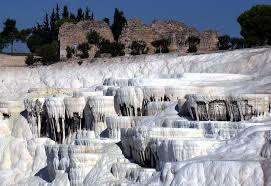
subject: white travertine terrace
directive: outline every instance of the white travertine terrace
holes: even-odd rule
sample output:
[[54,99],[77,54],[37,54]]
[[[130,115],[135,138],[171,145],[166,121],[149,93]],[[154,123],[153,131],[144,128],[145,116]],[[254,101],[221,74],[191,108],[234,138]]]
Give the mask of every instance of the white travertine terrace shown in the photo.
[[24,101],[24,105],[27,112],[28,117],[28,121],[31,126],[30,128],[31,128],[33,135],[35,135],[35,137],[40,137],[41,135],[41,127],[43,110],[45,99],[46,98],[26,98]]
[[81,119],[83,116],[83,111],[86,105],[86,102],[84,97],[65,97],[64,100],[65,107],[66,113],[68,118],[72,118],[74,113],[78,113],[78,115]]
[[88,109],[90,109],[90,113],[93,119],[90,128],[95,131],[95,133],[97,137],[101,135],[106,129],[107,128],[106,123],[106,117],[109,116],[115,116],[117,115],[114,107],[114,97],[110,96],[97,96],[93,97],[89,97],[88,100]]
[[186,95],[186,102],[182,114],[186,113],[190,115],[193,120],[202,121],[206,121],[210,120],[215,121],[239,121],[248,120],[255,116],[262,116],[266,115],[271,112],[270,107],[271,101],[268,95],[260,95],[254,94],[256,95],[248,95],[235,97],[229,96],[213,96],[191,95]]
[[115,101],[116,109],[118,114],[124,116],[142,116],[142,108],[143,98],[144,98],[142,89],[138,87],[122,87],[117,90],[115,97]]
[[184,185],[207,186],[224,185],[270,185],[271,159],[271,73],[271,48],[260,48],[208,54],[183,56],[178,54],[152,55],[106,59],[98,59],[89,63],[85,60],[80,66],[76,63],[61,63],[44,67],[26,68],[0,67],[0,155],[0,185],[52,185],[56,186],[107,185],[142,185],[161,186]]
[[108,136],[109,138],[114,140],[119,141],[121,140],[121,129],[124,128],[130,128],[142,125],[143,121],[142,121],[144,117],[133,117],[127,116],[123,117],[123,116],[121,117],[106,117],[106,123],[108,132]]
[[151,116],[155,115],[160,112],[166,109],[169,105],[173,103],[174,102],[151,102],[149,103],[148,103],[146,108],[145,111],[145,115],[147,116]]
[[13,101],[15,100],[9,101],[1,101],[0,99],[0,113],[2,114],[11,115],[12,113],[16,113],[21,111],[23,107],[23,103],[20,101]]
[[[59,118],[64,119],[65,117],[65,111],[64,96],[52,96],[54,97],[49,97],[45,99],[45,104],[47,113],[49,118],[53,118],[56,119],[56,123],[58,123],[58,120]],[[57,131],[59,131],[60,126],[57,126]]]

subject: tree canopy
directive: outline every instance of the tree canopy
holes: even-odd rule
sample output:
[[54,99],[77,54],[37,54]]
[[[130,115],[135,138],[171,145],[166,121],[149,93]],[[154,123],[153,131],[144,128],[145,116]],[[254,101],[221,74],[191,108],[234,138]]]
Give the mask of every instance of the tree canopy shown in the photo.
[[110,41],[103,38],[100,34],[93,30],[87,34],[87,39],[89,44],[92,44],[96,46],[99,50],[97,53],[96,57],[99,56],[101,55],[99,54],[109,54],[113,57],[126,55],[125,54],[124,50],[125,46],[124,45],[118,42],[110,42]]
[[[58,37],[59,29],[61,25],[67,22],[71,22],[76,23],[83,20],[92,20],[94,16],[92,11],[90,16],[90,10],[86,7],[85,13],[80,7],[77,11],[77,14],[70,13],[68,7],[64,5],[62,12],[62,17],[60,14],[61,11],[57,3],[55,10],[54,8],[50,15],[46,13],[42,23],[38,23],[34,28],[33,26],[31,35],[27,39],[27,45],[30,51],[41,58],[35,59],[34,62],[40,61],[44,64],[48,64],[56,62],[59,60],[59,46]],[[84,58],[88,55],[85,49],[87,48],[85,43],[85,45],[81,45],[80,49],[84,51],[83,56]],[[33,55],[28,58],[28,64],[33,59]],[[24,35],[25,31],[20,34],[20,39]]]
[[122,11],[120,11],[116,8],[115,10],[113,23],[111,27],[111,28],[115,41],[118,41],[119,37],[121,34],[123,28],[127,23],[127,21]]
[[167,53],[169,52],[169,48],[168,48],[171,43],[170,39],[163,39],[165,38],[154,41],[151,43],[156,49],[156,53]]
[[220,35],[218,39],[219,41],[217,45],[219,49],[220,50],[237,49],[246,48],[248,45],[244,38],[231,37],[228,35],[222,35],[221,37]]
[[16,26],[16,20],[8,18],[3,24],[4,26],[3,30],[0,34],[0,49],[2,52],[3,48],[4,48],[8,46],[8,43],[11,47],[11,53],[13,53],[13,48],[14,42],[18,41],[25,42],[27,38],[31,32],[31,29],[24,29],[19,31]]
[[147,54],[149,49],[147,46],[146,42],[144,41],[133,41],[130,47],[129,47],[131,50],[131,55],[136,55]]
[[252,46],[260,46],[268,44],[269,46],[271,43],[271,5],[257,5],[253,7],[250,10],[246,11],[239,16],[237,20],[241,27],[241,34],[249,45]]

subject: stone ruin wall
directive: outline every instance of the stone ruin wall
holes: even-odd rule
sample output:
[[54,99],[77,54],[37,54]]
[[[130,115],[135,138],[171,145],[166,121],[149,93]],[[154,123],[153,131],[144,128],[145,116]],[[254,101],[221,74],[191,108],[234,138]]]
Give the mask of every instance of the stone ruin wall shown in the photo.
[[103,38],[107,39],[112,42],[114,39],[113,35],[108,24],[103,21],[83,21],[76,24],[72,23],[66,23],[62,26],[61,27],[59,32],[60,50],[60,55],[61,59],[66,58],[66,47],[68,46],[76,48],[78,44],[82,43],[87,41],[86,36],[89,31],[94,30],[100,34]]
[[[164,21],[158,20],[149,25],[144,25],[142,21],[138,19],[131,19],[124,28],[120,37],[120,42],[122,42],[127,48],[131,45],[133,41],[138,41],[142,40],[146,42],[149,49],[149,53],[154,53],[155,51],[154,47],[151,44],[151,42],[163,38],[171,40],[171,44],[168,49],[172,52],[180,51],[181,52],[186,52],[188,48],[186,42],[189,36],[198,36],[201,41],[198,46],[198,50],[203,52],[204,51],[210,51],[217,50],[218,37],[219,35],[217,31],[209,30],[202,32],[197,31],[195,28],[189,27],[181,22],[175,21]],[[130,50],[125,50],[128,51]]]
[[[171,52],[186,52],[188,48],[186,41],[189,36],[198,36],[201,40],[198,46],[198,50],[201,52],[206,52],[210,51],[217,50],[218,32],[211,30],[200,32],[195,29],[177,21],[160,21],[162,20],[155,21],[149,25],[144,24],[140,19],[132,19],[127,21],[127,25],[124,27],[121,35],[119,41],[125,45],[125,53],[129,55],[130,51],[129,47],[133,41],[145,41],[149,50],[149,54],[153,54],[155,52],[155,48],[151,44],[153,41],[164,38],[171,40],[171,44],[169,48]],[[66,58],[66,46],[76,47],[79,43],[86,42],[86,35],[90,30],[94,30],[99,33],[102,37],[111,41],[111,42],[115,40],[108,24],[102,21],[84,21],[76,24],[71,23],[67,23],[63,25],[60,29],[59,35],[60,47],[60,55],[61,59]],[[95,51],[91,51],[90,56],[94,56]]]

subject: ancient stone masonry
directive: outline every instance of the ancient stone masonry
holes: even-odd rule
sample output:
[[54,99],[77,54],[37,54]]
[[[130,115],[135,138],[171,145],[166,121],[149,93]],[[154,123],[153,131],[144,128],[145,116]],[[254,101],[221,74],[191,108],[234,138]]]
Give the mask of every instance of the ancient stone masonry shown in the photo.
[[102,37],[112,42],[114,40],[113,35],[108,24],[103,21],[98,21],[94,20],[96,21],[83,21],[76,24],[70,23],[66,23],[60,28],[58,37],[60,42],[60,57],[62,58],[66,58],[66,48],[67,46],[74,47],[81,43],[86,42],[86,36],[89,31],[94,30],[99,33]]
[[[171,40],[171,44],[169,48],[171,52],[177,51],[186,52],[188,48],[187,40],[189,36],[195,36],[199,37],[201,41],[198,47],[199,51],[211,51],[217,49],[218,35],[217,31],[208,30],[201,33],[194,28],[188,26],[180,22],[176,21],[162,21],[158,20],[149,25],[144,25],[141,20],[137,19],[131,19],[124,28],[121,35],[120,40],[127,48],[131,45],[133,41],[138,41],[142,40],[146,42],[149,49],[149,53],[154,53],[155,50],[151,44],[154,41],[162,38]],[[126,52],[130,52],[127,49]]]
[[126,53],[128,53],[130,52],[128,48],[129,48],[133,41],[145,41],[149,50],[150,53],[154,53],[155,49],[150,43],[158,38],[153,30],[149,25],[145,25],[140,19],[130,19],[132,20],[128,20],[127,25],[123,28],[122,33],[119,39],[120,42],[124,44],[126,49]]
[[[199,51],[208,51],[217,50],[218,34],[216,31],[209,30],[202,32],[197,31],[196,29],[188,26],[180,22],[176,21],[163,21],[159,20],[155,21],[149,25],[144,24],[141,20],[136,18],[134,19],[128,20],[127,25],[123,29],[122,33],[119,39],[119,41],[125,45],[125,53],[128,54],[132,51],[129,48],[133,41],[145,41],[149,49],[148,53],[152,54],[155,52],[155,48],[151,44],[153,41],[164,38],[165,39],[170,39],[171,43],[169,47],[170,52],[175,52],[177,51],[186,52],[188,48],[187,40],[189,36],[195,36],[199,37],[201,41],[198,47]],[[82,42],[86,42],[86,35],[90,30],[94,30],[99,33],[102,37],[111,41],[114,41],[113,35],[108,24],[102,21],[84,21],[76,24],[70,23],[66,23],[61,27],[59,32],[60,50],[60,58],[66,58],[66,46],[75,47]]]

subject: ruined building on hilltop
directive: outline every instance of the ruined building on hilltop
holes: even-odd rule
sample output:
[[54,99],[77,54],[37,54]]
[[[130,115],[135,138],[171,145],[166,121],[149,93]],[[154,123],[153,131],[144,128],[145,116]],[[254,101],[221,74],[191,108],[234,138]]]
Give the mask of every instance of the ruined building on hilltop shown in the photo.
[[[217,50],[218,36],[219,36],[218,32],[211,30],[200,32],[194,28],[188,26],[180,22],[176,21],[163,21],[159,20],[155,21],[149,25],[144,24],[140,19],[132,19],[127,22],[127,25],[123,28],[122,33],[119,39],[120,42],[125,45],[125,53],[128,54],[130,53],[129,47],[133,41],[145,41],[149,49],[148,53],[151,54],[155,52],[155,48],[150,44],[154,41],[161,39],[170,39],[171,43],[169,47],[170,52],[186,52],[188,48],[187,40],[189,36],[196,36],[201,40],[197,47],[199,51],[210,51]],[[115,40],[108,24],[102,21],[98,21],[85,21],[77,23],[78,24],[68,23],[64,24],[60,29],[59,34],[60,48],[60,52],[61,58],[66,58],[66,46],[75,47],[81,43],[86,41],[86,35],[90,30],[94,30],[100,34],[103,38],[107,39],[111,42]]]
[[66,23],[62,25],[59,31],[59,35],[60,49],[60,58],[66,58],[66,47],[68,46],[76,48],[80,43],[87,42],[86,36],[89,31],[94,30],[98,33],[104,38],[112,42],[114,39],[113,35],[108,24],[103,21],[82,21],[76,24],[72,23]]

